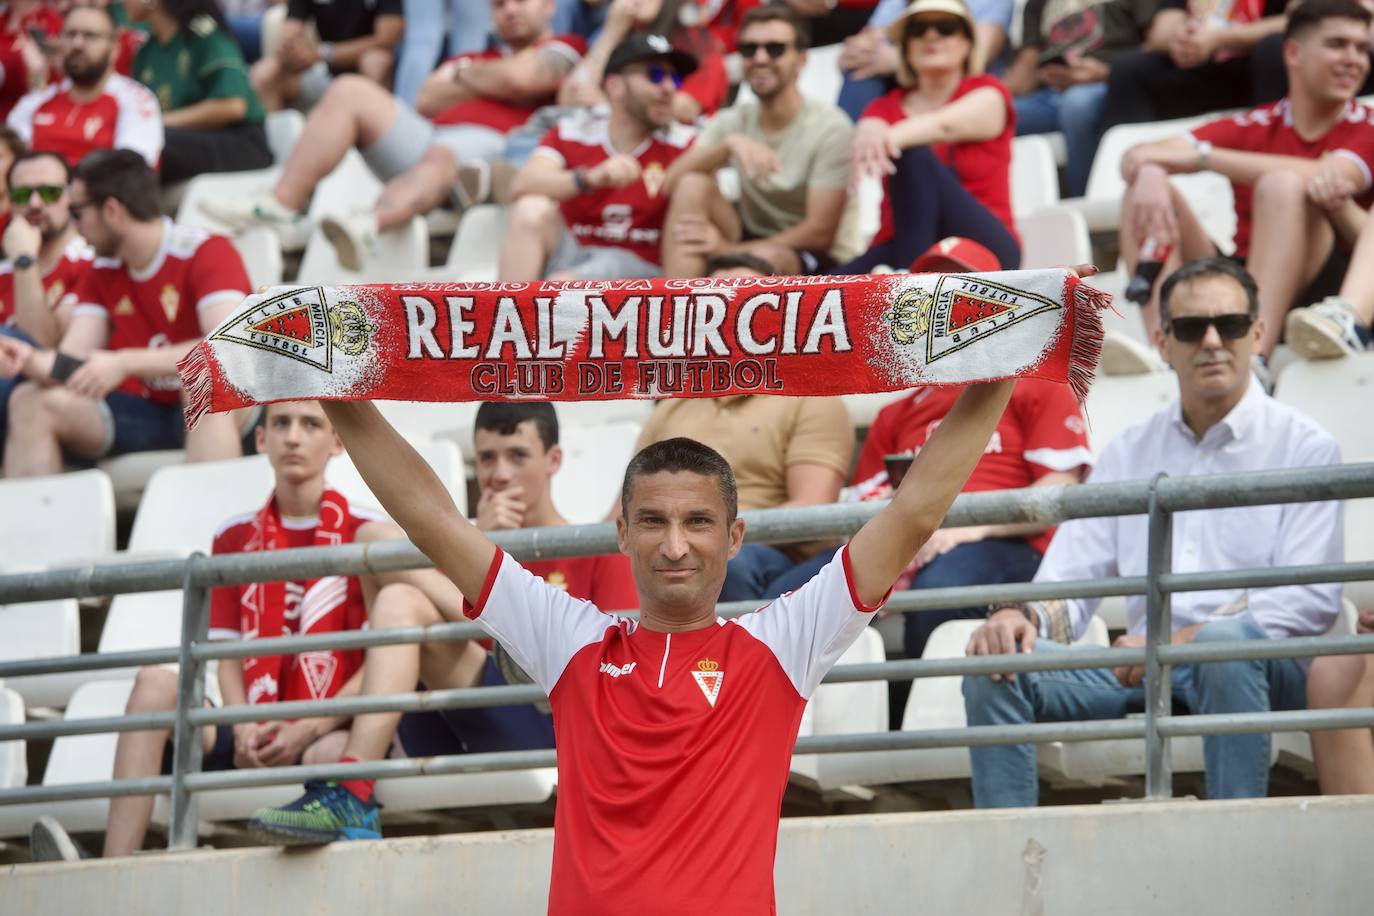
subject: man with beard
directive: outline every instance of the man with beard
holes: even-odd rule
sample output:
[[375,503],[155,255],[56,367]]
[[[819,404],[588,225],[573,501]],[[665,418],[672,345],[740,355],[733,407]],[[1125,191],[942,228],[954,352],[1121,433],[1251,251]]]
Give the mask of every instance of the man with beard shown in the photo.
[[240,256],[227,239],[162,218],[157,177],[136,151],[100,150],[87,157],[74,171],[69,203],[79,233],[92,244],[96,258],[66,297],[73,315],[56,349],[40,349],[17,339],[0,336],[0,378],[24,377],[11,394],[3,474],[11,478],[59,473],[65,453],[86,461],[136,451],[186,448],[188,461],[224,459],[241,455],[239,428],[244,413],[213,416],[188,433],[183,424],[177,363],[249,293],[250,284]]
[[77,7],[67,13],[60,39],[63,51],[62,66],[67,79],[24,96],[9,114],[8,123],[34,150],[56,153],[72,167],[94,150],[119,148],[136,150],[150,165],[156,168],[163,148],[164,134],[159,105],[153,93],[141,84],[114,71],[113,65],[118,49],[115,24],[106,7]]
[[[662,253],[664,272],[670,276],[700,276],[709,257],[738,251],[765,259],[777,274],[815,274],[835,264],[830,254],[847,202],[853,125],[837,106],[802,96],[796,81],[805,62],[809,31],[806,21],[784,4],[752,8],[742,19],[738,45],[745,69],[745,77],[756,99],[723,109],[703,130],[694,149],[676,161],[667,178],[671,196]],[[725,199],[716,184],[715,171],[732,164],[740,175],[740,196],[737,205]]]
[[610,109],[592,109],[563,120],[549,132],[513,180],[512,192],[515,197],[500,254],[498,276],[503,281],[640,278],[659,276],[661,235],[667,208],[666,177],[668,168],[692,143],[694,131],[671,120],[672,99],[684,76],[696,70],[696,61],[659,35],[632,34],[613,49],[606,65],[603,85]]
[[[0,334],[45,346],[55,346],[71,316],[71,305],[59,305],[64,295],[88,267],[95,253],[76,232],[69,213],[67,187],[70,175],[65,162],[53,153],[31,152],[17,156],[5,174],[13,209],[3,236],[4,261],[0,263]],[[3,450],[9,396],[17,380],[0,378],[0,454]]]

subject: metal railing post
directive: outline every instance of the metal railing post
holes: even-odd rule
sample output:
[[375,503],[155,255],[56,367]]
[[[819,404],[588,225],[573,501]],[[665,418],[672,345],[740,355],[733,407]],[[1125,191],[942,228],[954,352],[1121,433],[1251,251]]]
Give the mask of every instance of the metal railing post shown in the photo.
[[209,588],[194,584],[193,573],[206,556],[198,551],[187,560],[183,585],[183,600],[178,677],[176,720],[174,732],[171,810],[168,838],[168,849],[192,848],[196,845],[198,823],[196,797],[187,787],[186,776],[201,771],[203,748],[200,731],[189,722],[188,713],[204,703],[204,662],[193,655],[192,647],[207,638],[209,609],[208,604]]
[[1161,577],[1172,570],[1172,513],[1162,507],[1159,497],[1159,482],[1168,476],[1161,472],[1152,479],[1150,486],[1147,561],[1145,686],[1146,690],[1146,797],[1151,800],[1166,800],[1172,798],[1172,764],[1169,738],[1159,732],[1159,719],[1170,716],[1172,709],[1171,667],[1159,659],[1158,648],[1171,644],[1171,593],[1164,588]]

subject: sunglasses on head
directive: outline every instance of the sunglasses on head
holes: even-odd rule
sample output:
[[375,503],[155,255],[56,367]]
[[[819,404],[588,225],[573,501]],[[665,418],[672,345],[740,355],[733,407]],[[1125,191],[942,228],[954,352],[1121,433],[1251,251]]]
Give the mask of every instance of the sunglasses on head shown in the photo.
[[736,46],[744,60],[749,60],[755,57],[759,49],[763,49],[769,58],[778,59],[790,49],[790,44],[777,41],[769,42],[741,42]]
[[38,193],[43,202],[49,204],[56,202],[66,190],[64,186],[52,185],[41,185],[31,186],[17,185],[10,188],[9,193],[11,202],[18,205],[27,205],[34,193]]
[[671,82],[675,89],[680,89],[683,83],[683,77],[674,71],[656,63],[647,65],[645,75],[649,82],[655,85],[661,85],[665,80]]
[[932,27],[942,37],[951,37],[965,30],[965,26],[960,20],[943,18],[932,20],[919,20],[909,23],[906,29],[906,38],[922,39]]
[[1240,339],[1250,331],[1255,319],[1247,313],[1238,313],[1210,316],[1193,316],[1172,318],[1166,328],[1177,340],[1184,343],[1195,343],[1201,341],[1205,336],[1209,327],[1215,327],[1219,336],[1226,340]]

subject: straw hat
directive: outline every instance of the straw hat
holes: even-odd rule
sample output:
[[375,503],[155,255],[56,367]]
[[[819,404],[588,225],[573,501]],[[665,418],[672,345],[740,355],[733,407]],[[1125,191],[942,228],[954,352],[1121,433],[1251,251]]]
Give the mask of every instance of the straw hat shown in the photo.
[[975,20],[964,0],[915,0],[908,5],[899,18],[888,26],[886,34],[899,51],[897,75],[898,81],[902,86],[914,86],[917,81],[908,61],[903,38],[909,18],[920,14],[935,13],[945,14],[961,19],[966,24],[972,45],[966,70],[970,74],[982,73],[984,66]]

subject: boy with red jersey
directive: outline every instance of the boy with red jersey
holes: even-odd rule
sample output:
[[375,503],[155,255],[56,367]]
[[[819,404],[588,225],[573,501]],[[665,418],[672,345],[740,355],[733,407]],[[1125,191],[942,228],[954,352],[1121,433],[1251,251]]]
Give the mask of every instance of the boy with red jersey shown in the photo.
[[561,121],[546,137],[514,179],[511,191],[515,197],[500,255],[498,275],[502,281],[652,277],[661,275],[660,240],[668,203],[665,181],[668,166],[690,146],[695,134],[671,119],[671,102],[683,76],[695,70],[696,61],[658,35],[632,34],[611,51],[603,86],[610,101],[609,112],[592,110]]
[[[1132,147],[1122,161],[1122,172],[1129,186],[1123,202],[1120,243],[1128,274],[1134,274],[1141,245],[1149,238],[1172,249],[1142,317],[1151,336],[1159,328],[1157,290],[1178,265],[1218,253],[1184,196],[1169,184],[1169,175],[1211,170],[1230,178],[1236,206],[1235,258],[1245,263],[1257,282],[1264,330],[1256,355],[1257,375],[1267,376],[1266,361],[1278,343],[1288,310],[1336,294],[1350,260],[1349,254],[1374,196],[1374,109],[1354,98],[1369,71],[1371,12],[1355,0],[1305,0],[1290,13],[1283,46],[1290,94],[1278,102],[1206,124],[1187,135]],[[1105,343],[1102,365],[1110,371],[1137,371],[1156,367],[1158,358],[1113,335]]]
[[[551,502],[551,479],[561,466],[557,416],[551,403],[483,403],[476,416],[474,438],[480,499],[477,508],[477,528],[487,531],[568,524]],[[535,706],[503,706],[403,714],[389,713],[355,717],[344,753],[344,760],[372,760],[384,758],[395,734],[408,756],[429,756],[553,747],[553,723],[547,711]],[[418,681],[431,690],[527,683],[531,680],[499,645],[491,653],[474,641],[369,648],[362,691],[365,696],[411,692]],[[347,796],[332,786],[312,785],[301,799],[284,807],[261,809],[248,826],[256,838],[273,844],[302,845],[357,838],[351,820],[358,805],[375,812],[373,780],[342,781]],[[525,561],[522,566],[537,578],[573,598],[610,610],[636,609],[638,601],[630,564],[618,554]],[[458,604],[412,604],[371,620],[374,627],[415,627],[462,619]]]
[[77,7],[68,12],[62,31],[62,67],[66,79],[25,95],[10,112],[6,123],[23,137],[32,149],[55,153],[73,167],[95,149],[127,148],[137,151],[156,168],[165,139],[159,104],[153,93],[143,85],[114,71],[114,61],[119,50],[114,21],[105,6]]
[[157,177],[139,154],[127,149],[92,152],[75,170],[68,203],[81,235],[91,243],[97,257],[67,297],[74,313],[58,347],[40,350],[22,341],[0,336],[0,377],[26,376],[11,395],[4,468],[7,477],[55,474],[62,469],[63,450],[87,460],[134,451],[183,447],[191,461],[236,457],[241,453],[239,429],[244,417],[232,414],[215,417],[187,434],[182,417],[177,362],[239,303],[251,288],[241,259],[228,239],[178,225],[161,216]]

